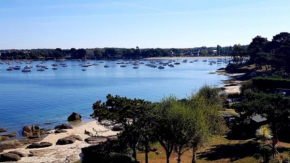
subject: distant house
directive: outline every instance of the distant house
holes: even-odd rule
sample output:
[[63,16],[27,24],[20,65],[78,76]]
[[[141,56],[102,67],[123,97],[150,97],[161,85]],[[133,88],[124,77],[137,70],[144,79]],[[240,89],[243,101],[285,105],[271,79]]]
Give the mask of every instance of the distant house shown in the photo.
[[199,56],[200,52],[200,50],[199,49],[195,49],[193,52],[193,56]]
[[255,130],[264,125],[267,124],[267,120],[266,118],[261,116],[262,115],[257,114],[255,115],[253,115],[250,119],[250,123],[252,128]]
[[65,57],[65,59],[70,59],[71,58],[71,54],[66,54]]

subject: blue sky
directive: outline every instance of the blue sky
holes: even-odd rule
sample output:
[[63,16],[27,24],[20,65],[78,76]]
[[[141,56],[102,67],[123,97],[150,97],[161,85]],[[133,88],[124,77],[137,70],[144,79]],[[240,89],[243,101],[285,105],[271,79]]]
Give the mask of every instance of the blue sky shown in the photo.
[[71,48],[120,47],[132,48],[138,46],[141,48],[186,48],[202,46],[215,46],[218,44],[222,46],[234,45],[238,43],[243,44],[247,44],[251,42],[252,38],[258,35],[264,36],[271,40],[274,35],[283,32],[290,32],[290,0],[121,0],[7,0],[0,0],[0,49],[19,49],[42,48],[55,48],[59,47],[64,49]]

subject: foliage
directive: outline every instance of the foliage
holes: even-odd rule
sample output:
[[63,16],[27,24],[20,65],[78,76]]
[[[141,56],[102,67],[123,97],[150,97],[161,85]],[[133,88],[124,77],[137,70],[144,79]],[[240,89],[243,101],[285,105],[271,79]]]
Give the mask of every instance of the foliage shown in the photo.
[[117,163],[122,162],[127,163],[131,163],[135,162],[133,158],[131,157],[132,153],[128,147],[123,142],[116,140],[112,139],[114,140],[109,140],[105,142],[99,144],[95,146],[93,146],[87,147],[82,149],[82,153],[84,154],[83,161],[85,163],[95,162],[96,160],[101,163]]
[[174,150],[178,155],[178,162],[180,162],[183,153],[190,149],[194,149],[193,161],[195,158],[197,148],[203,145],[213,135],[222,134],[224,122],[219,112],[222,107],[221,97],[220,96],[217,89],[206,86],[204,86],[197,94],[188,99],[180,100],[173,96],[164,99],[159,103],[153,103],[139,99],[129,99],[125,97],[107,95],[107,101],[103,103],[100,100],[93,104],[94,113],[91,116],[98,119],[98,121],[109,120],[116,124],[121,124],[124,126],[124,130],[118,135],[118,141],[132,150],[132,156],[136,162],[137,160],[136,150],[143,148],[145,152],[145,159],[148,163],[148,154],[150,151],[151,144],[158,141],[165,150],[167,157],[167,162],[169,162],[169,157]]
[[284,130],[288,131],[290,129],[288,129],[290,122],[290,98],[285,96],[281,94],[268,94],[261,92],[246,91],[244,95],[244,99],[243,102],[233,105],[233,108],[235,108],[237,112],[241,113],[241,117],[248,118],[249,118],[254,115],[258,114],[263,116],[267,118],[268,122],[270,123],[271,129],[274,135],[274,138],[278,139],[278,133]]
[[277,91],[277,88],[281,88],[290,89],[290,79],[277,78],[263,77],[257,77],[252,79],[253,85],[259,89],[260,90],[266,92],[272,92],[272,93]]

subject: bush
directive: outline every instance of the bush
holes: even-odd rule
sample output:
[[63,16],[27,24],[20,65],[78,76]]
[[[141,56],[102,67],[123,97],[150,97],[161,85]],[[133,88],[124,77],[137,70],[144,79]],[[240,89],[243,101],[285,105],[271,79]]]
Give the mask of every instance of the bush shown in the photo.
[[119,162],[126,163],[135,163],[135,162],[132,156],[132,152],[128,147],[118,140],[117,139],[115,140],[109,140],[106,142],[101,143],[95,146],[85,147],[87,148],[82,148],[83,158],[83,162],[86,163],[96,162],[101,163],[121,163]]
[[276,78],[257,77],[252,79],[253,85],[259,89],[260,90],[266,92],[276,92],[276,91],[277,88],[281,88],[290,89],[290,79]]

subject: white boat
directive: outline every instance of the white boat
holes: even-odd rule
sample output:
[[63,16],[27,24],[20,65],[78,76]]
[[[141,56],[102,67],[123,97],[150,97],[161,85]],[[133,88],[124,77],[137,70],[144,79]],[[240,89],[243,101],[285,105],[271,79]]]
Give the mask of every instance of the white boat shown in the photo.
[[22,72],[31,72],[31,69],[27,66],[25,66],[22,70]]
[[14,66],[13,69],[16,70],[20,70],[21,66]]
[[37,69],[37,71],[44,71],[46,69],[42,68],[38,68],[40,69]]

